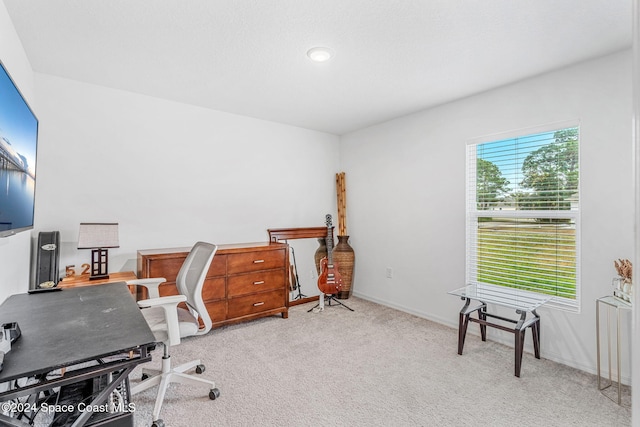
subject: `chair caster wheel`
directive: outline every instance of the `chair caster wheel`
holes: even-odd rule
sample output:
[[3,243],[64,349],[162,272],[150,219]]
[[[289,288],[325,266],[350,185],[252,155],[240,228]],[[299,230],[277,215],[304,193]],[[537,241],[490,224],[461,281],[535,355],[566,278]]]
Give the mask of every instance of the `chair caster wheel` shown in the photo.
[[145,373],[144,372],[141,376],[141,380],[143,381],[149,378],[149,375]]
[[209,394],[209,398],[212,400],[214,400],[220,396],[220,392],[218,388],[214,388],[210,390]]
[[152,423],[151,427],[165,427],[165,425],[164,423],[160,418]]
[[195,372],[198,374],[202,374],[205,370],[205,365],[201,364],[200,364],[196,366]]

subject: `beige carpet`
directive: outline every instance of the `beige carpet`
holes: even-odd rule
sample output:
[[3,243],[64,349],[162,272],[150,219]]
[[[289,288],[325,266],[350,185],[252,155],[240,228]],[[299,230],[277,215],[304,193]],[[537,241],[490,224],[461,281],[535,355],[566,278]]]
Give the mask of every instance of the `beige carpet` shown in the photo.
[[[208,389],[177,385],[170,386],[161,414],[166,426],[425,426],[630,426],[631,411],[612,402],[597,390],[595,376],[525,353],[520,379],[513,375],[513,349],[494,342],[483,343],[476,335],[468,335],[463,356],[457,355],[457,330],[357,298],[345,300],[356,312],[334,305],[319,313],[307,313],[312,304],[291,307],[288,319],[272,317],[213,330],[206,336],[190,338],[172,349],[174,365],[200,357],[207,368],[204,375],[215,380],[222,396],[214,401],[207,398]],[[155,396],[154,389],[132,397],[136,405],[135,426],[151,425],[151,412]],[[154,360],[148,366],[159,365],[161,353],[154,353]]]

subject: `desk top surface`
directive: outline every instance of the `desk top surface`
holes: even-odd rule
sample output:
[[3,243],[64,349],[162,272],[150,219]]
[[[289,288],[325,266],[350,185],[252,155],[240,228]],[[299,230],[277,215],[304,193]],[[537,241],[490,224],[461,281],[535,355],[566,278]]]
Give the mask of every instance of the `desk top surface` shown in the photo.
[[49,372],[56,369],[124,352],[148,345],[155,341],[154,337],[125,283],[113,283],[97,286],[79,287],[50,292],[11,295],[0,306],[0,323],[18,322],[22,336],[13,344],[10,352],[5,356],[3,370],[0,374],[0,382]]
[[109,278],[103,279],[91,280],[89,274],[70,276],[64,277],[56,286],[64,288],[79,286],[90,286],[106,284],[108,283],[123,282],[137,279],[137,277],[133,271],[129,271],[125,272],[121,272],[109,273]]
[[530,312],[538,308],[551,299],[551,296],[521,290],[502,286],[473,284],[448,292],[449,294],[480,301],[486,303],[494,304],[518,310],[528,311]]

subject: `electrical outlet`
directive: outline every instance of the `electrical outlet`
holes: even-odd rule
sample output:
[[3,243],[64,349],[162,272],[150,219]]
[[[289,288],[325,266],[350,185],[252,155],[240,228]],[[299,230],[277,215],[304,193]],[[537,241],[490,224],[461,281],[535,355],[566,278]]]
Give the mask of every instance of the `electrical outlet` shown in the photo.
[[386,278],[393,278],[393,268],[389,267],[387,267],[386,270]]
[[312,269],[310,269],[310,279],[315,279],[315,271]]

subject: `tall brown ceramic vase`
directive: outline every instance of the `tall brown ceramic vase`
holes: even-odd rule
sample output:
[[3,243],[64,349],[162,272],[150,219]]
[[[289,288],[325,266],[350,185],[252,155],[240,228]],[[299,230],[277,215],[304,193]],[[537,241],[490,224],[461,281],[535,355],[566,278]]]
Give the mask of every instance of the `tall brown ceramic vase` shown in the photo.
[[353,249],[348,242],[349,236],[337,236],[338,240],[338,243],[333,250],[333,260],[337,263],[340,274],[342,278],[342,288],[336,297],[339,299],[348,299],[352,292],[352,287],[355,258],[355,254]]
[[324,238],[318,238],[319,247],[316,250],[314,256],[317,274],[320,275],[321,271],[320,270],[320,262],[322,258],[327,257],[327,255],[326,238],[322,237]]

